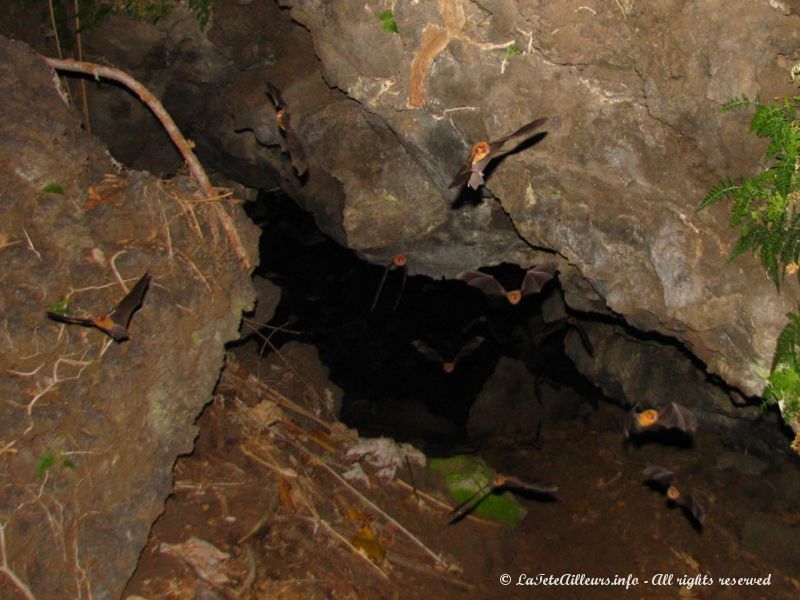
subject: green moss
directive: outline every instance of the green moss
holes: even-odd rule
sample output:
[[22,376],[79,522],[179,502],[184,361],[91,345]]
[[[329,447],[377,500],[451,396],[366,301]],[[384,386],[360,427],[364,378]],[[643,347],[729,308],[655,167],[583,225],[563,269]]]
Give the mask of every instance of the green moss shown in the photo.
[[[429,459],[428,469],[441,477],[448,492],[456,503],[464,502],[490,483],[495,474],[482,460],[466,456],[457,456],[452,458],[442,459]],[[519,503],[511,493],[505,492],[500,494],[490,494],[475,507],[474,514],[503,524],[512,527],[518,525],[527,512]]]
[[200,330],[192,332],[192,342],[195,347],[200,346],[204,344],[206,339],[205,332]]
[[519,48],[515,42],[513,42],[507,46],[505,50],[505,59],[508,60],[513,56],[520,53]]
[[393,11],[391,10],[385,10],[378,15],[378,18],[381,23],[382,29],[384,32],[393,33],[398,33],[398,28]]
[[64,190],[62,186],[56,183],[49,183],[42,188],[42,192],[45,193],[60,194],[64,194]]

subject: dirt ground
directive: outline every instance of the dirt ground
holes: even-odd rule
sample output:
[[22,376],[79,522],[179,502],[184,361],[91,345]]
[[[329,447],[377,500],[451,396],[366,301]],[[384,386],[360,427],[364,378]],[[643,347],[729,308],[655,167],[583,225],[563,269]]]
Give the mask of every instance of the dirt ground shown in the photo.
[[[519,496],[529,513],[519,526],[513,529],[470,517],[449,525],[452,502],[438,489],[428,487],[429,477],[415,468],[416,495],[406,465],[399,466],[395,481],[382,482],[368,466],[370,489],[341,477],[350,466],[343,455],[357,441],[355,432],[314,414],[317,399],[312,391],[297,399],[281,395],[277,382],[302,375],[292,367],[257,378],[230,360],[215,398],[201,418],[196,450],[176,463],[174,489],[125,592],[128,599],[239,598],[421,598],[797,598],[800,593],[800,571],[792,560],[793,552],[774,539],[775,552],[749,552],[740,541],[749,516],[758,511],[766,512],[790,529],[800,524],[800,513],[790,505],[798,474],[796,461],[775,462],[756,478],[741,468],[720,468],[722,457],[731,456],[713,434],[699,433],[692,449],[657,444],[625,445],[621,427],[625,412],[604,402],[588,417],[546,427],[536,447],[498,446],[484,450],[483,457],[499,472],[557,483],[557,501],[543,502]],[[643,484],[642,470],[646,464],[660,464],[680,473],[687,487],[703,500],[708,517],[700,531],[678,507],[669,507],[664,496]],[[523,578],[567,575],[628,580],[633,585],[516,585]],[[769,586],[722,585],[717,577],[768,577]],[[711,585],[678,585],[679,577],[711,577]],[[510,575],[510,585],[501,585],[503,574]]]

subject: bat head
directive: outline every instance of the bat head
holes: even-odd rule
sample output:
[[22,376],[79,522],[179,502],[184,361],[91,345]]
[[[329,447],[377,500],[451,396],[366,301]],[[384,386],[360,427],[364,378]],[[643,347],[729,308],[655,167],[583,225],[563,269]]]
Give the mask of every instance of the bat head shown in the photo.
[[477,163],[485,158],[489,154],[490,150],[489,143],[484,141],[477,143],[472,147],[469,160],[470,164],[474,166]]
[[285,116],[285,112],[283,108],[278,108],[280,109],[276,109],[275,116],[276,122],[278,126],[282,130],[286,131]]
[[522,294],[521,290],[514,290],[512,291],[507,291],[506,295],[508,302],[512,305],[518,305],[522,298]]
[[399,254],[394,256],[392,263],[395,268],[401,268],[405,267],[407,263],[407,256],[403,254]]
[[666,491],[666,495],[668,499],[674,502],[678,502],[680,500],[681,496],[679,489],[675,485],[670,485]]
[[94,325],[113,338],[115,342],[120,342],[129,338],[129,334],[127,328],[117,323],[108,315],[102,315],[91,318]]
[[659,416],[657,410],[653,409],[649,409],[639,413],[636,417],[636,422],[639,427],[645,428],[650,427],[655,424],[658,420]]
[[445,362],[443,363],[442,364],[442,369],[444,373],[449,375],[453,373],[455,369],[455,363],[453,362]]

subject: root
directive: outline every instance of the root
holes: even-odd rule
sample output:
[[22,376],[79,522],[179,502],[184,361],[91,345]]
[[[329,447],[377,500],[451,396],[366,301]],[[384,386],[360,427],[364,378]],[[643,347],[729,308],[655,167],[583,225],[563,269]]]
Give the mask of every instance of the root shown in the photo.
[[[202,166],[191,148],[190,144],[180,131],[174,121],[157,98],[143,85],[125,72],[114,68],[85,62],[44,57],[45,61],[53,68],[62,71],[78,72],[94,76],[98,80],[102,77],[121,83],[134,92],[142,102],[146,104],[158,119],[183,157],[191,174],[207,198],[214,198],[216,194]],[[241,240],[231,217],[225,210],[224,206],[218,202],[212,202],[212,208],[236,255],[246,269],[250,270],[252,266],[249,256]]]

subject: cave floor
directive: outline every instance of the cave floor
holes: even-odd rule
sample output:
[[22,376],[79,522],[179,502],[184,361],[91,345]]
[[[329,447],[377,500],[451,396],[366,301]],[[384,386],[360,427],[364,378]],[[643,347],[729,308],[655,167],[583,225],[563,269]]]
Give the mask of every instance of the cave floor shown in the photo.
[[[556,502],[541,502],[520,497],[529,514],[513,529],[470,517],[449,525],[449,507],[418,470],[419,499],[408,484],[408,470],[402,465],[394,481],[382,482],[370,474],[372,487],[343,483],[344,453],[355,441],[355,433],[336,423],[323,431],[318,417],[301,414],[313,406],[313,393],[289,400],[269,382],[301,376],[292,368],[262,376],[263,383],[235,362],[229,361],[214,399],[199,420],[200,433],[193,454],[180,458],[175,465],[174,490],[127,587],[125,597],[162,598],[535,598],[797,598],[800,593],[800,572],[794,552],[778,538],[762,539],[763,553],[745,548],[741,532],[752,529],[752,514],[763,514],[791,529],[800,525],[800,511],[780,510],[788,480],[796,481],[797,465],[774,463],[756,477],[742,468],[720,468],[734,454],[722,447],[715,435],[700,432],[692,448],[624,444],[620,424],[625,413],[603,402],[589,417],[545,426],[537,447],[504,444],[485,449],[482,456],[499,471],[523,478],[549,480],[560,486]],[[681,473],[686,483],[703,499],[707,514],[704,530],[697,530],[679,508],[667,506],[664,496],[642,484],[642,470],[646,464],[659,464]],[[630,588],[609,586],[516,586],[521,577],[539,575],[638,578]],[[721,585],[717,577],[769,577],[770,586]],[[679,586],[678,577],[713,576],[712,585]],[[674,575],[671,585],[656,585],[656,574]],[[510,586],[499,583],[503,573],[511,576]],[[420,540],[420,546],[402,531],[401,526]]]

